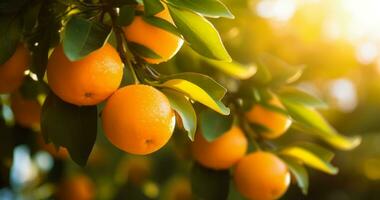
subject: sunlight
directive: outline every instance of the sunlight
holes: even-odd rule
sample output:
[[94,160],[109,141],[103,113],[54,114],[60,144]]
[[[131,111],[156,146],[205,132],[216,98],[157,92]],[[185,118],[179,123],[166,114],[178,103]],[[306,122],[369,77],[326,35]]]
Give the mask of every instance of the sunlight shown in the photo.
[[379,10],[380,6],[380,0],[340,0],[340,4],[343,8],[349,20],[348,28],[349,28],[351,39],[364,39],[380,41],[380,14]]
[[293,15],[296,10],[296,1],[294,0],[261,0],[257,5],[256,10],[257,14],[261,17],[271,19],[277,21],[286,21],[290,19]]
[[380,41],[380,13],[377,8],[380,8],[380,0],[337,0],[329,2],[329,10],[327,16],[325,20],[325,26],[327,34],[338,36],[339,35],[344,37],[350,41],[355,42],[359,40],[363,40]]
[[337,0],[330,4],[329,5],[331,6],[323,25],[326,38],[332,40],[343,39],[353,44],[356,49],[356,57],[359,62],[366,65],[374,62],[379,55],[380,37],[380,13],[378,10],[380,7],[380,0]]
[[348,39],[352,41],[356,46],[356,53],[358,61],[363,64],[369,64],[374,62],[379,55],[380,37],[380,13],[378,9],[380,8],[380,0],[364,0],[360,1],[354,0],[341,0],[341,3],[344,7],[348,15],[349,21],[347,33],[348,33]]

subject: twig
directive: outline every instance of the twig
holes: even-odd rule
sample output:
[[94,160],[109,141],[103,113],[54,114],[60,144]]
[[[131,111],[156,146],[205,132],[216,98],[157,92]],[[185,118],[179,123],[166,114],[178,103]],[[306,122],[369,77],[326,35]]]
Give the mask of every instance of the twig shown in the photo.
[[135,84],[141,83],[140,82],[134,68],[132,64],[128,58],[126,56],[127,53],[125,49],[124,48],[124,44],[125,38],[122,37],[124,37],[124,33],[120,26],[117,25],[116,21],[117,15],[116,11],[112,8],[109,8],[109,9],[108,13],[110,14],[112,22],[112,27],[115,33],[117,45],[117,50],[122,61],[129,69],[129,70],[131,73]]

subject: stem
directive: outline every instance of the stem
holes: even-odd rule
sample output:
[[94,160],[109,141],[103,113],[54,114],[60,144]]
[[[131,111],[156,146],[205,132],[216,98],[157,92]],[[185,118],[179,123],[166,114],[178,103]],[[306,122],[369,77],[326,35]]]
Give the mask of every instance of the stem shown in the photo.
[[262,136],[256,132],[252,129],[249,123],[246,119],[244,115],[244,113],[241,109],[239,104],[236,100],[236,98],[238,98],[236,94],[231,94],[230,98],[233,98],[232,102],[231,102],[234,107],[238,117],[238,121],[240,126],[243,130],[243,131],[252,143],[255,149],[257,150],[261,150],[259,143],[259,142],[263,140]]
[[128,58],[126,56],[127,53],[124,47],[124,42],[123,42],[125,38],[123,38],[124,34],[124,33],[120,26],[117,25],[116,20],[117,15],[116,11],[112,8],[109,8],[109,13],[111,17],[112,23],[112,27],[115,33],[117,45],[117,50],[122,61],[129,69],[129,70],[131,73],[135,84],[139,84],[140,82],[138,78],[135,70],[132,64]]

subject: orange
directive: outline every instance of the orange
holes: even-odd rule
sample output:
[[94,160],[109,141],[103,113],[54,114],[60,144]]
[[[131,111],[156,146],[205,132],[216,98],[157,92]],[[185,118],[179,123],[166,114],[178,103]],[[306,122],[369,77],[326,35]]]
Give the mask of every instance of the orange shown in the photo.
[[123,73],[123,65],[117,52],[110,44],[105,44],[103,47],[93,52],[82,59],[77,61],[70,61],[65,55],[62,46],[60,46],[54,50],[49,60],[47,68],[47,73],[48,83],[53,92],[63,100],[69,103],[81,106],[82,105],[95,105],[101,102],[111,95],[119,86],[121,82]]
[[176,177],[171,178],[165,185],[162,190],[162,199],[169,200],[190,200],[194,199],[192,193],[190,180],[186,177],[178,176],[174,176]]
[[222,135],[211,142],[209,142],[203,137],[201,133],[197,133],[194,141],[192,145],[192,153],[194,157],[198,162],[206,167],[217,169],[225,169],[229,168],[241,159],[245,155],[248,145],[247,139],[239,127],[235,126],[232,126],[231,129],[226,132]]
[[[255,105],[245,114],[248,121],[265,127],[265,128],[269,130],[263,132],[263,136],[266,138],[271,139],[277,138],[284,134],[290,126],[292,121],[291,120],[288,116],[282,113],[277,112],[264,107],[262,105],[256,104],[258,105]],[[271,105],[281,109],[284,109],[284,107],[280,101],[277,97],[273,97],[268,103]]]
[[166,144],[172,135],[175,123],[175,115],[170,106],[169,101],[165,95],[158,90],[150,86],[144,85],[129,85],[116,91],[108,100],[102,114],[102,121],[104,132],[111,143],[122,150],[129,153],[143,155],[151,153],[156,151]]
[[20,93],[16,93],[11,95],[11,108],[13,112],[16,123],[20,124],[22,126],[32,128],[38,128],[40,124],[41,106],[38,102],[37,100],[31,99],[26,99],[22,97]]
[[84,175],[76,175],[74,176],[69,178],[63,181],[63,182],[58,189],[58,191],[57,195],[59,200],[91,200],[95,198],[95,190],[93,182],[86,176]]
[[0,65],[0,93],[10,93],[18,89],[21,85],[24,78],[24,71],[27,69],[30,62],[30,56],[29,52],[23,45],[19,45],[16,50],[14,54],[11,57],[11,58],[4,63]]
[[249,154],[238,162],[237,166],[234,173],[234,179],[237,190],[244,196],[249,199],[254,200],[271,200],[280,198],[286,191],[289,185],[290,181],[290,174],[286,165],[283,161],[273,154],[268,152],[259,151]]
[[[161,58],[157,59],[149,58],[142,58],[149,63],[156,64],[167,61],[175,55],[181,47],[183,43],[183,40],[177,36],[163,29],[157,27],[148,23],[140,16],[135,16],[135,17],[131,24],[123,28],[126,38],[129,42],[133,42],[144,46],[150,49],[160,56]],[[170,15],[166,5],[164,10],[156,14],[155,17],[163,19],[175,25]]]

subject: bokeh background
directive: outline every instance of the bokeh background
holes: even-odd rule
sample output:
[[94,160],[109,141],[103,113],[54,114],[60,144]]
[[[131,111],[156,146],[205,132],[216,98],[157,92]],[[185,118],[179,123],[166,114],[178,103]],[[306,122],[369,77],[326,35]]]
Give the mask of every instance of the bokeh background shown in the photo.
[[[333,162],[340,170],[337,176],[331,176],[309,169],[310,177],[310,188],[308,196],[304,196],[294,183],[282,199],[367,200],[380,199],[380,44],[380,0],[223,0],[235,16],[235,20],[217,19],[211,20],[219,31],[226,47],[235,60],[246,65],[255,65],[255,57],[262,53],[268,53],[294,65],[306,65],[304,76],[295,84],[300,88],[326,101],[331,108],[321,111],[331,124],[345,135],[362,135],[362,144],[357,148],[348,152],[336,151],[336,156]],[[0,171],[0,199],[48,199],[56,187],[64,187],[66,181],[83,179],[78,184],[81,191],[100,199],[192,199],[189,178],[189,170],[192,164],[187,146],[189,142],[185,134],[178,130],[169,144],[157,153],[149,156],[141,157],[127,155],[113,147],[99,131],[96,145],[85,168],[80,168],[70,160],[65,152],[56,153],[53,148],[42,144],[42,137],[38,132],[15,125],[6,127],[9,140],[17,146],[11,154],[14,158],[3,161]],[[163,71],[180,70],[195,70],[204,67],[198,62],[187,62],[189,48],[184,47],[176,58],[167,63],[157,67]],[[6,118],[6,124],[12,124],[12,111],[6,105],[1,111]],[[306,136],[293,135],[291,130],[286,139]],[[2,95],[2,101],[7,101],[7,97]]]

